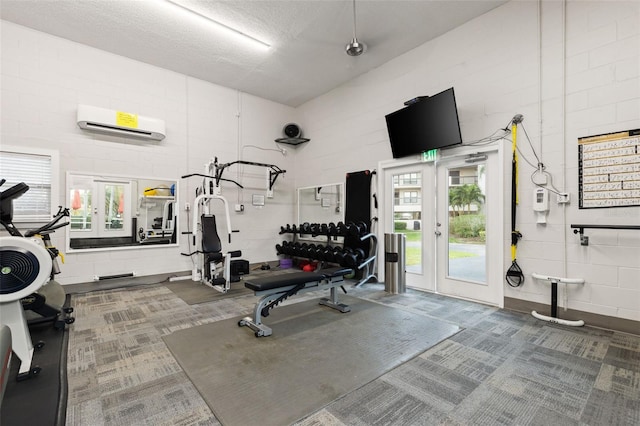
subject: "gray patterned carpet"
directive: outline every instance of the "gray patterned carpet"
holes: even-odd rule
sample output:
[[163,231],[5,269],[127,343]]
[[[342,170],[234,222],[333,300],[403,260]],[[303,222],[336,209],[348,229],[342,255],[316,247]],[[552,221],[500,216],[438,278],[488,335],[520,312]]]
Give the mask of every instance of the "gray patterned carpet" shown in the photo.
[[[361,288],[349,290],[350,295],[462,326],[464,330],[409,361],[303,419],[298,425],[548,425],[640,425],[640,337],[589,328],[566,328],[536,320],[529,315],[514,313],[464,301],[409,290],[405,295],[386,295],[381,284],[367,284]],[[177,331],[250,313],[255,301],[253,294],[190,305],[162,284],[74,295],[72,300],[77,320],[70,328],[68,363],[69,393],[67,415],[67,425],[215,425],[220,424],[164,344],[162,337]],[[296,302],[325,295],[309,293],[290,300]],[[269,413],[264,413],[264,425],[270,426]]]

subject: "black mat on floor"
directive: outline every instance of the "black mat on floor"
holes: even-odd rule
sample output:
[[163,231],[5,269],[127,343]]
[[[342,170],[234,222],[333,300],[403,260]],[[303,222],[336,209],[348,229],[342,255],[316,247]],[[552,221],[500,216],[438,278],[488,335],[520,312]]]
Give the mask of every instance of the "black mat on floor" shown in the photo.
[[30,326],[30,331],[33,342],[44,341],[45,345],[42,349],[34,351],[32,366],[38,366],[43,369],[37,376],[17,383],[16,379],[21,361],[14,355],[12,359],[9,379],[0,411],[0,425],[4,426],[47,425],[64,425],[66,414],[66,399],[67,395],[66,378],[66,356],[68,331],[56,330],[51,323]]
[[169,349],[221,423],[226,426],[242,426],[287,425],[316,411],[335,400],[375,379],[461,330],[457,326],[413,313],[360,299],[344,296],[340,300],[349,305],[353,311],[344,314],[320,305],[317,299],[295,303],[273,310],[266,323],[273,328],[273,335],[257,339],[248,327],[238,327],[238,317],[180,330],[163,337]]
[[263,276],[300,271],[300,269],[294,268],[282,269],[274,266],[267,270],[262,270],[258,268],[254,268],[249,275],[244,275],[242,281],[232,283],[227,293],[222,293],[200,282],[196,282],[189,280],[171,282],[164,285],[189,305],[205,303],[230,297],[234,297],[253,294],[253,291],[245,287],[244,281]]

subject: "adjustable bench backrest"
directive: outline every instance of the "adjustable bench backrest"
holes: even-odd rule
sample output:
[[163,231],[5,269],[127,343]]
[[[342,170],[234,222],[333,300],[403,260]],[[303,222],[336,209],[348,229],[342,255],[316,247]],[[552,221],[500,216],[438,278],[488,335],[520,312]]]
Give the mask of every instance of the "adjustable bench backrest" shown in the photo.
[[214,215],[204,215],[204,213],[201,217],[202,231],[202,251],[205,253],[220,253],[222,250],[222,246],[221,241],[217,232],[216,219]]
[[286,273],[253,279],[249,281],[245,281],[245,287],[255,291],[262,291],[291,286],[295,286],[309,282],[315,282],[320,281],[325,278],[318,273],[308,272],[296,272],[292,273]]

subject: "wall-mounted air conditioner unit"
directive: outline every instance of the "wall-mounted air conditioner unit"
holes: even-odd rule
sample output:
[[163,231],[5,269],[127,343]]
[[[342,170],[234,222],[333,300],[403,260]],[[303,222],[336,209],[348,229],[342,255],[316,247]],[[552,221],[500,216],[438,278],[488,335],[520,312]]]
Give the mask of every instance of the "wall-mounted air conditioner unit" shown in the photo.
[[146,117],[131,113],[84,105],[78,105],[77,118],[77,123],[80,128],[86,130],[132,137],[155,140],[161,140],[165,138],[165,122],[159,119]]

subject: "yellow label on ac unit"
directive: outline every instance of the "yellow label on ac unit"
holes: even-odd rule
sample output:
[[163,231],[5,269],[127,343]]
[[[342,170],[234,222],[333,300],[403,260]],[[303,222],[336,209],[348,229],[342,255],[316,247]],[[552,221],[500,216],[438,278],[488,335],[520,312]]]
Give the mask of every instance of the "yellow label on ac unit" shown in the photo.
[[116,125],[129,128],[138,128],[138,116],[139,115],[120,111],[116,111]]

